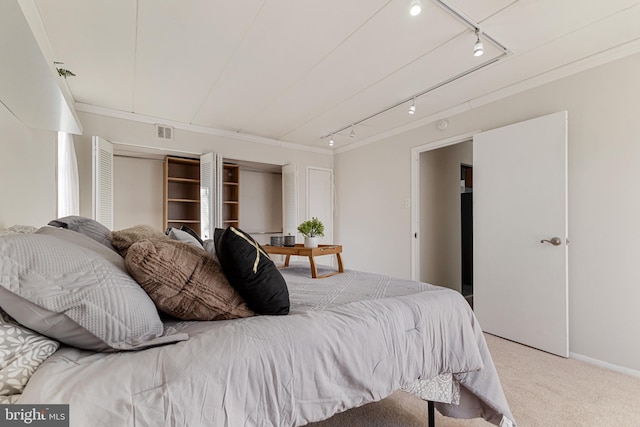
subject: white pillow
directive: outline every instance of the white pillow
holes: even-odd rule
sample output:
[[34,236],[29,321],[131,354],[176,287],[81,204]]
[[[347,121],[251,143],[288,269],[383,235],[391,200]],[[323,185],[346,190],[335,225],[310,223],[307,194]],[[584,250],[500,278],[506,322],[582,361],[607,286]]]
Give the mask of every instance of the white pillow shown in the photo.
[[43,361],[57,350],[59,343],[22,326],[17,323],[0,309],[0,404],[12,404],[22,392],[30,378]]

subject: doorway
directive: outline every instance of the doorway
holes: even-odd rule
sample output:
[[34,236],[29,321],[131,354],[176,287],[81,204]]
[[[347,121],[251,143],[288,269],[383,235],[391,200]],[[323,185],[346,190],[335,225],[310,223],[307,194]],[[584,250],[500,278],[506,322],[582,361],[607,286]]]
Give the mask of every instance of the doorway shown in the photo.
[[460,216],[461,220],[460,224],[461,230],[461,290],[462,294],[473,309],[473,166],[469,164],[460,164]]
[[453,289],[461,293],[469,294],[471,282],[462,276],[472,277],[472,265],[468,262],[473,251],[468,227],[471,223],[471,204],[467,202],[469,198],[471,187],[467,187],[467,182],[464,178],[464,174],[468,175],[468,185],[472,184],[470,171],[473,160],[473,148],[471,139],[446,146],[421,152],[418,157],[419,167],[419,195],[420,227],[418,232],[420,257],[420,281],[426,282]]
[[[568,340],[567,163],[567,111],[562,111],[487,131],[474,133],[470,137],[473,141],[473,242],[474,254],[473,265],[474,311],[485,332],[552,353],[567,357],[569,349]],[[412,277],[418,281],[432,274],[423,272],[422,240],[442,240],[434,233],[426,234],[424,223],[428,224],[432,220],[421,212],[427,203],[422,197],[422,153],[466,141],[461,136],[414,148],[412,152],[412,196],[415,201],[412,210],[413,253],[412,262]]]

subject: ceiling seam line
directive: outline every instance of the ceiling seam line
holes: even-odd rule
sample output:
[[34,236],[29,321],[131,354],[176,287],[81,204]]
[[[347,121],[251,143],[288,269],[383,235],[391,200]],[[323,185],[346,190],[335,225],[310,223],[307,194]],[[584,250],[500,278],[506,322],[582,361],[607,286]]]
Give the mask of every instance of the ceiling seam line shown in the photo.
[[136,96],[135,83],[137,79],[137,69],[138,71],[137,62],[137,53],[139,41],[138,37],[139,33],[138,31],[139,23],[139,0],[136,0],[135,22],[134,29],[134,33],[135,40],[134,49],[133,56],[134,54],[133,69],[133,76],[132,82],[133,86],[132,91],[131,108],[131,112],[135,113],[136,106],[136,102],[135,100]]
[[263,0],[263,1],[259,9],[251,21],[243,35],[242,39],[236,45],[233,52],[226,61],[224,66],[201,101],[198,106],[193,113],[188,123],[192,124],[195,117],[200,111],[208,98],[214,90],[222,76],[228,68],[231,61],[237,54],[240,46],[242,45],[251,29],[254,25],[256,20],[261,13],[267,1],[268,0]]
[[316,116],[306,120],[292,129],[287,130],[282,136],[283,137],[291,133],[304,126],[315,119],[318,115],[322,115],[327,113],[342,104],[352,99],[378,84],[379,84],[399,71],[403,70],[448,44],[456,39],[466,32],[467,30],[461,32],[456,34],[447,40],[427,52],[424,53],[399,68],[389,73],[356,92],[348,97],[341,100],[332,106],[317,114]]
[[[346,42],[365,25],[385,8],[386,8],[392,0],[388,0],[388,1],[354,30],[350,33],[332,49],[312,66],[297,80],[286,88],[276,99],[280,97],[283,94],[288,92],[296,85],[301,81],[314,69],[329,57],[333,53]],[[253,118],[254,117],[266,110],[275,102],[275,99],[267,104],[265,108],[254,114]],[[297,126],[296,128],[283,134],[284,136],[298,128]]]

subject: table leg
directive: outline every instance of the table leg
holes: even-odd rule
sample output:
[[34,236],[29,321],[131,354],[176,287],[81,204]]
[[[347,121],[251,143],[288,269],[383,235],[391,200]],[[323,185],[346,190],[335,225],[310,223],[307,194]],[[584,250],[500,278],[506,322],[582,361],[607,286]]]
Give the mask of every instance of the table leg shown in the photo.
[[286,255],[285,264],[284,262],[284,267],[288,267],[289,265],[290,259],[290,255]]
[[311,272],[312,278],[317,278],[317,267],[315,263],[313,255],[310,255],[309,258]]
[[338,264],[338,270],[341,274],[342,273],[344,272],[344,268],[342,260],[341,253],[336,253],[337,260]]

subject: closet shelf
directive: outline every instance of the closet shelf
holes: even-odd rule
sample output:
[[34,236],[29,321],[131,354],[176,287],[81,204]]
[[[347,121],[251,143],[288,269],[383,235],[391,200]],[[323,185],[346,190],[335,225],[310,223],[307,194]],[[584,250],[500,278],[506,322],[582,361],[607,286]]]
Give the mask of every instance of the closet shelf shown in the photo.
[[168,202],[191,203],[200,203],[200,200],[192,199],[183,199],[173,198],[171,199],[167,199]]
[[186,178],[173,177],[169,177],[167,178],[168,182],[188,183],[191,184],[200,184],[200,179]]
[[178,228],[183,225],[187,225],[197,233],[201,233],[200,208],[200,161],[197,159],[192,159],[170,156],[166,156],[164,163],[164,200],[163,217],[166,229],[170,226]]

